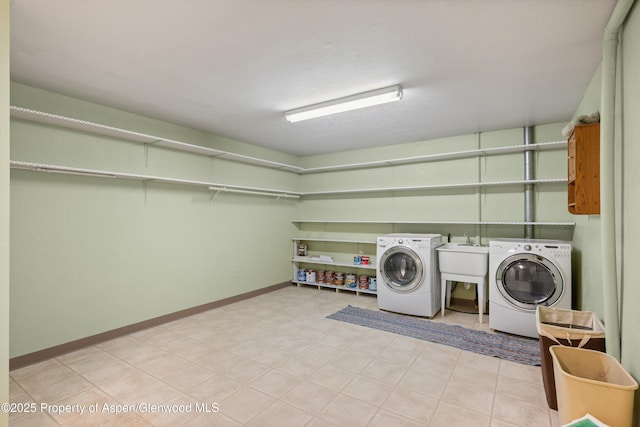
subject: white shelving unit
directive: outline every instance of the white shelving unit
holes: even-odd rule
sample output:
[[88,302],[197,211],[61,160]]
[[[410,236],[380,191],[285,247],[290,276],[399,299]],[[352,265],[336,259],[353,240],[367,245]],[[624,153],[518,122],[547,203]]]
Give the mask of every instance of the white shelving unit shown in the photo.
[[[567,141],[559,141],[533,144],[469,150],[347,164],[308,168],[224,151],[97,123],[15,106],[10,106],[10,114],[14,118],[123,139],[127,141],[155,146],[243,163],[301,174],[329,172],[412,164],[482,156],[488,156],[521,152],[563,149],[567,147]],[[60,165],[43,164],[12,160],[11,167],[39,171],[86,175],[173,183],[209,187],[218,192],[234,192],[258,195],[293,198],[404,191],[422,191],[463,188],[476,188],[494,186],[507,186],[535,184],[567,183],[566,177],[546,180],[458,183],[431,185],[367,188],[300,192],[278,189],[249,187],[232,184],[206,182],[184,179],[142,175],[124,172],[106,171]]]
[[232,185],[212,182],[182,179],[121,172],[81,168],[67,166],[17,161],[10,160],[10,168],[17,169],[30,170],[39,172],[58,173],[109,178],[117,178],[144,181],[149,181],[205,187],[216,192],[232,192],[275,197],[278,198],[300,198],[300,193],[277,189]]
[[[312,238],[297,237],[292,239],[293,252],[292,255],[292,283],[317,287],[319,289],[324,288],[335,289],[337,293],[342,290],[353,292],[357,294],[377,294],[374,290],[357,288],[357,281],[355,288],[324,283],[310,282],[298,280],[298,270],[300,270],[302,265],[314,265],[324,267],[328,267],[324,270],[335,270],[336,266],[348,270],[357,276],[360,274],[365,274],[369,276],[375,276],[376,267],[375,250],[376,240]],[[355,251],[335,252],[330,252],[338,259],[334,262],[312,260],[312,255],[304,256],[297,256],[299,243],[305,243],[311,246],[308,251],[311,253],[318,254],[324,252],[317,247],[313,248],[314,244],[320,244],[314,246],[324,246],[323,244],[343,246],[347,246],[351,248],[355,248]],[[369,256],[370,262],[368,265],[356,264],[345,261],[358,255],[366,250],[370,252],[361,254]]]
[[[531,151],[561,150],[567,148],[567,141],[558,141],[526,145],[522,144],[503,147],[475,149],[355,163],[305,168],[300,166],[253,157],[120,128],[11,105],[10,110],[12,118],[117,138],[125,141],[192,153],[204,156],[238,162],[302,175],[415,164],[485,156],[492,156]],[[488,182],[455,183],[428,185],[308,191],[303,192],[174,178],[46,164],[12,160],[11,168],[39,171],[170,183],[206,187],[212,191],[212,201],[221,192],[233,192],[281,198],[327,197],[354,194],[370,194],[386,192],[443,190],[500,186],[516,186],[529,184],[544,185],[568,182],[566,177],[555,179]],[[476,225],[519,226],[530,225],[550,227],[575,227],[575,223],[569,222],[478,221],[396,220],[384,220],[360,221],[356,220],[296,219],[291,222],[298,224],[391,224]],[[375,241],[328,239],[313,239],[300,237],[294,239],[293,270],[293,282],[298,284],[354,291],[358,293],[376,293],[368,290],[348,288],[325,284],[309,283],[297,280],[296,274],[299,265],[329,265],[368,272],[375,271],[375,258],[370,254],[372,261],[369,266],[356,266],[347,262],[321,263],[296,257],[297,241],[333,244],[372,245],[375,254]]]
[[68,166],[10,160],[10,168],[30,170],[41,172],[51,172],[102,177],[150,181],[200,186],[205,186],[213,191],[222,192],[233,192],[278,197],[291,198],[366,193],[397,191],[409,191],[462,188],[492,186],[505,186],[535,183],[535,184],[566,183],[566,178],[556,179],[491,182],[448,184],[420,186],[391,187],[307,192],[290,191],[279,189],[252,187],[221,183],[155,176],[122,172],[73,167]]
[[496,186],[507,186],[531,184],[543,184],[566,183],[568,178],[558,178],[557,179],[525,180],[490,182],[457,183],[416,186],[388,187],[369,188],[319,191],[306,192],[300,193],[304,196],[320,196],[369,193],[380,192],[407,191],[432,190],[466,188],[474,188]]
[[215,157],[275,169],[284,170],[297,173],[304,169],[297,166],[224,151],[147,134],[68,117],[29,109],[15,106],[10,106],[11,117],[29,121],[51,125],[69,129],[73,129],[94,134],[119,138],[124,140],[198,154],[211,157]]
[[474,157],[507,154],[528,151],[540,151],[566,149],[568,141],[558,141],[524,145],[518,145],[502,147],[467,150],[452,152],[413,156],[393,159],[307,168],[295,165],[247,156],[165,138],[78,119],[39,111],[11,105],[10,110],[11,117],[23,120],[46,124],[90,133],[118,138],[133,142],[146,144],[218,158],[301,174],[305,174],[329,172],[412,164]]
[[393,159],[377,161],[363,162],[348,164],[307,168],[302,169],[297,173],[305,174],[340,171],[400,165],[467,158],[482,156],[486,156],[515,153],[527,151],[535,151],[554,150],[567,148],[567,141],[555,141],[526,145],[519,145],[502,147],[468,150],[434,154]]
[[437,225],[495,225],[516,226],[533,225],[559,227],[574,227],[576,222],[542,222],[508,221],[442,221],[420,220],[373,220],[369,221],[351,220],[331,220],[309,219],[295,219],[290,222],[299,224],[303,223],[316,224],[370,224],[374,225],[379,224],[394,224]]

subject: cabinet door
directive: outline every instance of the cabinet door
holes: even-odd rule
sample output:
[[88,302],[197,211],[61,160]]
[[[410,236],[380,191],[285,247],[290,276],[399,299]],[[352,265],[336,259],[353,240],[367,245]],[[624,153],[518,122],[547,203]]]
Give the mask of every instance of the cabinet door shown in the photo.
[[568,181],[571,182],[575,180],[576,172],[576,148],[575,133],[572,134],[568,141]]
[[600,214],[600,179],[599,175],[600,149],[600,124],[577,125],[568,141],[568,211],[573,214]]

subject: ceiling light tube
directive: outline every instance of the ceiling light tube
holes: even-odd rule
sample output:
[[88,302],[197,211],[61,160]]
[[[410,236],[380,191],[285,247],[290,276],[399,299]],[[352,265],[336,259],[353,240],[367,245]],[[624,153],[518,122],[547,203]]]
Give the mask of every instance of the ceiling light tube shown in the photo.
[[284,113],[288,122],[295,122],[334,114],[386,103],[396,101],[402,99],[403,91],[400,85],[394,86],[363,93],[296,109]]

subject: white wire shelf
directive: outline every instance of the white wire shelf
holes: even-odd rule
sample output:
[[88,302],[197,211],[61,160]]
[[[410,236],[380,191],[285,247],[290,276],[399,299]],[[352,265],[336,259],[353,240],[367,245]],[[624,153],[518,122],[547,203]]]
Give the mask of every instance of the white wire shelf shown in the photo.
[[566,148],[567,141],[558,141],[524,145],[478,149],[435,154],[414,156],[392,159],[327,166],[304,168],[299,166],[252,157],[151,135],[69,117],[39,111],[15,106],[10,106],[10,112],[12,117],[19,119],[62,127],[102,135],[114,137],[134,142],[148,144],[218,158],[301,174],[319,173],[413,164],[426,162],[514,153],[528,151],[537,151],[561,149]]
[[418,186],[394,187],[363,189],[355,189],[309,192],[299,192],[276,189],[245,186],[221,183],[173,178],[94,169],[73,167],[62,165],[58,165],[11,160],[10,164],[12,168],[29,170],[41,172],[51,172],[90,176],[128,179],[200,186],[207,186],[211,191],[241,193],[288,198],[297,198],[309,196],[330,195],[398,191],[408,191],[480,187],[489,186],[502,186],[528,184],[562,183],[567,181],[566,178],[560,179],[532,180],[453,184]]
[[62,127],[102,135],[124,139],[129,141],[148,144],[183,151],[249,164],[298,173],[303,168],[292,165],[224,151],[156,136],[145,134],[87,121],[19,107],[10,106],[11,116],[20,119]]
[[458,183],[417,186],[383,187],[364,189],[326,190],[320,191],[312,191],[301,193],[305,196],[334,195],[346,194],[363,193],[391,192],[398,191],[436,190],[443,189],[470,188],[497,186],[506,186],[532,184],[540,184],[563,183],[567,183],[567,178],[559,178],[555,179],[523,180],[491,182]]
[[377,244],[376,240],[358,240],[340,239],[318,238],[293,237],[291,241],[299,241],[320,242],[341,243],[364,244]]
[[290,221],[294,223],[339,224],[414,224],[437,225],[493,225],[516,226],[533,225],[567,227],[575,227],[575,222],[537,222],[515,221],[450,221],[428,220],[373,220],[369,221],[353,220],[332,220],[310,219],[296,219]]
[[526,145],[520,145],[459,151],[401,158],[377,161],[363,162],[339,165],[325,166],[301,169],[298,173],[305,174],[340,171],[380,167],[412,164],[426,162],[458,159],[474,157],[516,153],[527,151],[538,151],[562,149],[567,147],[567,141],[555,141]]
[[290,198],[299,199],[300,195],[296,194],[279,192],[278,190],[260,189],[250,190],[251,187],[247,187],[243,188],[239,187],[219,186],[213,186],[208,189],[219,192],[228,192],[244,194],[256,195],[277,197],[284,198]]
[[27,162],[11,160],[9,165],[14,169],[20,169],[41,172],[57,173],[112,178],[119,178],[132,180],[149,181],[205,187],[213,191],[233,192],[276,197],[295,198],[300,198],[299,193],[276,189],[254,187],[217,183],[205,181],[192,180],[146,175],[100,170],[48,164]]

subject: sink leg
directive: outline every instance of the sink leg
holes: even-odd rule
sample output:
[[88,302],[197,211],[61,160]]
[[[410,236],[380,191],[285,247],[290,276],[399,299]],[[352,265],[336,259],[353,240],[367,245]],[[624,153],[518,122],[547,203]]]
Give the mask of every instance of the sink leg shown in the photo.
[[445,315],[445,310],[446,306],[450,305],[450,301],[449,282],[445,279],[441,279],[441,309],[442,317],[446,316]]
[[483,315],[485,303],[485,294],[486,290],[484,277],[483,279],[476,282],[477,286],[478,303],[479,319],[479,323],[483,323]]

